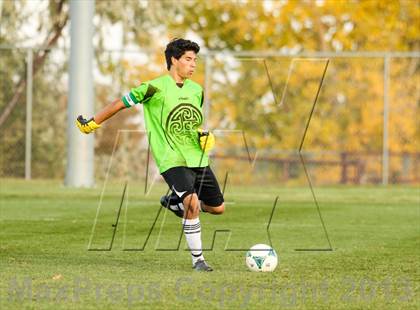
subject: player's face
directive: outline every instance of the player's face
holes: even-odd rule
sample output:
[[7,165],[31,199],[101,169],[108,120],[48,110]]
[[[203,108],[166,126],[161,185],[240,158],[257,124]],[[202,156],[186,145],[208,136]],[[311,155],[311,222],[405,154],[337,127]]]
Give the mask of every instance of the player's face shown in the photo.
[[183,78],[190,78],[194,72],[195,71],[197,58],[196,53],[193,51],[186,51],[178,60],[174,59],[173,65],[174,64],[178,75]]

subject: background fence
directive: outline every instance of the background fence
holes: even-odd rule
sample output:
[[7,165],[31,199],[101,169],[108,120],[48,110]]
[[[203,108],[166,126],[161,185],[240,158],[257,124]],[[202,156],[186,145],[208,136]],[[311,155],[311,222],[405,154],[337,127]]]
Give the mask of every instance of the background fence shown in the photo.
[[[339,54],[317,53],[294,56],[271,53],[220,53],[206,52],[194,78],[205,86],[207,127],[215,129],[218,145],[212,156],[214,165],[222,178],[225,171],[253,170],[249,178],[231,176],[231,180],[253,182],[264,181],[297,184],[306,182],[298,149],[326,61],[330,59],[328,69],[301,154],[315,184],[419,183],[420,177],[418,142],[419,132],[417,115],[419,111],[419,53],[345,53]],[[67,50],[52,49],[41,68],[36,68],[29,50],[3,47],[0,51],[0,109],[2,116],[11,100],[16,100],[16,105],[0,125],[0,176],[19,178],[64,178],[66,163],[66,115],[68,76]],[[147,146],[141,107],[119,114],[96,133],[96,178],[104,178],[112,156],[111,176],[118,177],[144,178],[147,165]],[[163,58],[143,52],[102,51],[96,56],[95,72],[96,109],[127,92],[131,87],[162,72],[164,65]],[[119,135],[117,143],[118,129],[132,130]],[[15,98],[21,86],[21,95]]]

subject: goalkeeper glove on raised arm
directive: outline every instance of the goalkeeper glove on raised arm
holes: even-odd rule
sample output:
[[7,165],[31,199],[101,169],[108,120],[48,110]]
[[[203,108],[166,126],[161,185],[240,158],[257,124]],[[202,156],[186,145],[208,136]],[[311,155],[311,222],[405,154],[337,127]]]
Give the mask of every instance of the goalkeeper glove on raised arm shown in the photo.
[[77,126],[82,133],[88,134],[101,127],[101,126],[96,123],[93,118],[93,116],[91,119],[87,120],[81,115],[79,115],[76,121]]
[[215,144],[215,139],[214,135],[210,132],[209,131],[205,131],[202,129],[198,129],[198,131],[199,143],[202,150],[207,153],[208,152],[213,149],[213,148]]

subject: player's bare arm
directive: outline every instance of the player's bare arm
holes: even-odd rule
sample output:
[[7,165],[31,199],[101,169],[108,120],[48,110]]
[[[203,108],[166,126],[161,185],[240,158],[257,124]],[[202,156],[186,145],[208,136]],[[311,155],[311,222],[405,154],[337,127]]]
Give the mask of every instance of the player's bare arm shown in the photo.
[[106,106],[101,110],[95,114],[94,118],[95,122],[99,125],[100,124],[114,115],[121,110],[125,109],[126,107],[122,101],[120,100],[122,99],[117,99]]
[[119,99],[117,99],[106,106],[101,110],[95,114],[95,116],[89,119],[86,119],[81,115],[77,118],[76,123],[81,132],[88,134],[100,127],[100,124],[114,115],[121,110],[126,108],[123,102]]

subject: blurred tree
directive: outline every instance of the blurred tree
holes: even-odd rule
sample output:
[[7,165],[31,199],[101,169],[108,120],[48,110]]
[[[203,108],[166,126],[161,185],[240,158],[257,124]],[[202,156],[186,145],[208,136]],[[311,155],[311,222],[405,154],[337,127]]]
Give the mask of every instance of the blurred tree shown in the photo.
[[[417,1],[326,1],[251,1],[245,2],[227,1],[186,2],[184,19],[172,22],[171,26],[186,31],[193,30],[202,38],[206,47],[212,50],[281,50],[297,52],[302,51],[386,50],[405,51],[419,49],[419,31],[420,9]],[[349,60],[332,60],[320,100],[323,111],[323,119],[313,119],[313,135],[325,141],[320,146],[345,150],[377,151],[381,149],[383,76],[381,60],[367,61],[363,59]],[[273,146],[296,134],[296,128],[290,126],[290,119],[303,112],[300,108],[295,109],[295,116],[285,115],[287,111],[274,105],[275,101],[267,102],[272,96],[270,86],[262,62],[245,60],[236,68],[228,68],[229,58],[215,63],[215,75],[224,76],[220,84],[227,84],[225,88],[221,88],[216,79],[213,83],[214,90],[229,89],[229,94],[223,94],[229,98],[213,100],[212,115],[215,124],[226,124],[226,128],[253,128],[254,134],[260,132],[260,146]],[[314,88],[309,85],[319,80],[323,69],[311,60],[302,61],[299,66],[306,66],[300,74],[294,71],[295,77],[289,81],[287,101],[303,101],[311,105]],[[266,63],[273,80],[275,94],[279,100],[287,77],[286,62],[268,58]],[[412,76],[418,76],[418,60],[414,59],[409,66],[398,70],[410,70]],[[233,89],[228,77],[233,72],[239,75]],[[415,119],[409,118],[407,127],[417,128]],[[414,90],[410,95],[412,103],[418,101],[418,96]],[[271,133],[273,139],[267,143],[267,133]],[[291,142],[280,146],[294,148]],[[416,79],[408,83],[415,89]],[[392,71],[391,82],[397,73]],[[335,118],[340,113],[340,124]],[[413,136],[409,129],[406,136]],[[261,105],[261,100],[266,101],[265,105]],[[226,122],[226,117],[230,119],[230,123]]]
[[[183,19],[171,22],[171,27],[185,32],[192,30],[202,38],[206,47],[212,50],[278,50],[294,52],[313,51],[419,51],[419,33],[420,7],[418,1],[349,1],[345,0],[287,1],[226,1],[186,2]],[[267,149],[297,149],[296,141],[300,136],[322,72],[321,62],[308,59],[294,62],[283,105],[279,104],[288,74],[287,69],[290,63],[277,59],[265,59],[277,101],[273,97],[267,73],[261,60],[235,59],[239,62],[235,67],[233,59],[219,57],[213,61],[212,102],[211,118],[213,126],[224,129],[246,129],[255,147]],[[306,149],[380,153],[382,149],[383,77],[383,59],[356,59],[335,59],[331,61],[305,144]],[[415,141],[419,138],[419,128],[416,116],[419,112],[419,58],[404,61],[393,60],[391,66],[391,85],[390,150],[395,152],[408,151],[418,151]],[[224,149],[239,143],[235,136],[225,140]],[[380,174],[380,163],[373,165],[376,174]]]
[[[63,33],[68,34],[69,5],[68,1],[62,0],[32,2],[28,1],[2,1],[0,32],[0,44],[12,47],[41,46],[40,50],[34,49],[34,99],[32,151],[34,176],[63,176],[65,163],[66,119],[67,60],[62,59],[69,54],[59,48],[66,48],[68,38],[63,37]],[[124,62],[124,49],[130,45],[135,48],[147,46],[151,49],[157,40],[164,32],[163,20],[178,13],[178,5],[156,1],[146,2],[120,1],[96,1],[96,15],[94,21],[96,28],[95,42],[97,63],[101,77],[111,77],[111,81],[96,83],[98,109],[122,94],[123,85],[136,86],[135,81],[126,79],[132,77],[132,65]],[[1,89],[0,100],[1,154],[0,167],[3,175],[23,176],[24,167],[25,121],[26,67],[25,51],[19,52],[15,50],[2,50],[0,61]],[[123,123],[128,122],[135,112],[134,108],[132,112],[119,115],[115,122],[110,122],[110,127],[106,134],[100,133],[96,144],[107,153],[112,152],[113,138]],[[108,30],[115,25],[122,25],[122,51],[109,52],[105,50],[111,48]],[[154,70],[142,68],[142,79]],[[54,119],[55,127],[48,126],[48,119]],[[38,34],[34,38],[33,31],[35,26]],[[153,67],[151,62],[148,67]],[[118,39],[113,36],[112,40]]]
[[[100,80],[96,85],[96,99],[97,109],[144,81],[164,72],[163,48],[168,39],[182,36],[201,40],[204,50],[277,50],[293,52],[310,51],[367,51],[384,50],[407,51],[419,50],[419,33],[420,7],[417,1],[406,0],[396,1],[321,0],[283,1],[96,1],[95,34],[96,57]],[[298,147],[297,138],[301,135],[326,61],[294,60],[289,82],[282,102],[283,91],[289,72],[290,59],[235,59],[225,56],[212,59],[212,69],[210,126],[222,129],[245,129],[252,132],[251,146],[268,149],[294,149]],[[383,64],[381,59],[335,59],[330,62],[326,78],[305,144],[305,149],[376,152],[382,149],[382,128]],[[390,150],[395,151],[418,151],[414,142],[420,137],[420,130],[415,116],[419,113],[419,59],[395,60],[391,64],[391,83]],[[30,21],[37,26],[42,39],[37,43],[52,46],[57,42],[65,48],[66,40],[59,40],[55,35],[66,33],[65,28],[68,15],[68,1],[38,2],[48,8],[42,15],[27,10],[30,1],[4,1],[1,12],[0,44],[21,45],[30,40],[21,29]],[[1,137],[4,150],[17,141],[24,142],[24,109],[10,109],[11,99],[20,94],[13,105],[23,105],[24,86],[21,77],[25,75],[24,54],[2,52],[1,62],[0,125],[3,121]],[[47,62],[40,51],[36,59],[44,59],[36,77],[36,109],[61,114],[59,122],[65,125],[66,83],[64,79],[67,63],[63,62],[59,69],[52,69],[53,59]],[[53,162],[63,165],[65,128],[60,128],[60,132],[40,134],[44,130],[45,114],[34,115],[35,158],[40,161],[49,157],[48,166]],[[132,109],[106,124],[106,129],[97,133],[98,153],[109,155],[112,151],[115,134],[119,128],[141,128],[140,110]],[[231,135],[219,141],[227,147],[239,139]],[[202,83],[204,67],[200,65],[196,79]],[[13,160],[1,152],[3,163]],[[131,54],[126,50],[138,50],[138,54]],[[119,34],[112,33],[112,29],[119,29]],[[56,146],[50,148],[52,138]]]
[[[45,23],[41,18],[39,25],[40,30],[45,27],[48,33],[42,45],[42,48],[35,51],[33,63],[33,74],[36,75],[37,71],[42,67],[52,47],[56,44],[57,40],[61,37],[63,29],[68,21],[68,13],[65,8],[64,0],[50,2],[48,6],[48,12],[49,16],[47,25],[42,25]],[[2,126],[20,100],[21,97],[24,93],[27,81],[25,75],[21,75],[14,89],[13,95],[11,98],[2,109],[0,116],[0,128]],[[8,21],[15,18],[19,21],[15,22],[15,26],[21,23],[25,20],[25,16],[19,15],[18,14],[21,3],[11,1],[7,1],[3,10],[2,11]],[[20,29],[7,26],[9,24],[4,22],[6,31],[2,32],[0,38],[0,43],[13,43],[13,46],[19,46],[20,41],[15,39],[20,37],[15,34]]]
[[[31,27],[36,26],[41,35],[39,43],[43,49],[35,49],[33,54],[34,94],[34,101],[32,149],[33,172],[38,176],[47,176],[51,177],[60,175],[64,151],[65,131],[54,131],[48,124],[46,112],[52,113],[48,117],[53,117],[58,126],[64,122],[65,116],[64,112],[57,103],[63,92],[62,86],[57,83],[63,73],[63,68],[56,71],[47,70],[51,65],[49,58],[50,52],[61,36],[68,19],[68,11],[64,0],[39,3],[39,7],[46,11],[34,21],[32,16],[38,12],[30,10],[27,5],[32,4],[33,8],[37,7],[37,3],[10,1],[4,1],[1,12],[0,44],[8,46],[28,46],[27,42],[34,39],[20,29],[28,26],[28,20],[32,22]],[[0,175],[22,176],[24,172],[25,118],[25,110],[24,106],[26,90],[26,56],[25,49],[20,50],[2,50],[0,71],[2,92],[0,103],[0,146],[1,158]]]

